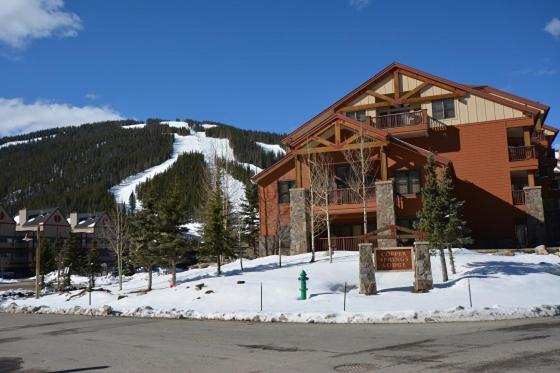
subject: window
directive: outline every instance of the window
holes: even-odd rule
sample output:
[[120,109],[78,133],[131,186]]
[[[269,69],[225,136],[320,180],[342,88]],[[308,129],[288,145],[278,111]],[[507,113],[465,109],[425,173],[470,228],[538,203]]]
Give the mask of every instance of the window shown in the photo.
[[283,204],[291,203],[290,202],[290,189],[294,187],[295,185],[295,181],[293,180],[289,180],[287,181],[278,181],[278,203]]
[[455,110],[454,99],[445,99],[443,100],[436,100],[432,101],[432,114],[433,118],[437,119],[441,119],[454,118],[455,116]]
[[420,192],[420,170],[403,170],[401,171],[396,171],[395,174],[397,193],[402,195],[411,194],[415,194]]
[[362,122],[364,122],[366,118],[366,115],[365,110],[361,110],[359,111],[347,112],[346,115],[348,117],[355,120]]

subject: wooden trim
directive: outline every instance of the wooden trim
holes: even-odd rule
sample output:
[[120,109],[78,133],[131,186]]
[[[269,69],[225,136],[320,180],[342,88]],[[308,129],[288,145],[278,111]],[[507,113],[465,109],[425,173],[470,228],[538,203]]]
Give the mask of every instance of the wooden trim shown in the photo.
[[394,95],[395,99],[398,99],[400,97],[400,93],[399,74],[400,69],[398,69],[393,72],[393,81]]
[[367,90],[366,93],[367,94],[381,99],[382,100],[386,101],[388,103],[392,103],[394,104],[396,100],[395,101],[392,97],[382,94],[378,93],[372,90]]
[[530,129],[525,127],[523,130],[524,136],[524,146],[531,146],[531,138]]
[[344,141],[341,145],[346,145],[350,144],[354,141],[358,139],[361,135],[360,133],[356,133]]
[[353,106],[349,106],[343,107],[338,111],[343,112],[350,112],[355,111],[366,110],[384,107],[390,107],[391,105],[390,103],[386,102],[378,102],[380,103],[366,104]]
[[431,84],[425,82],[423,83],[412,90],[407,92],[406,94],[402,96],[401,101],[403,102],[407,102],[407,98],[408,99],[413,96],[417,93],[429,87]]
[[296,187],[299,188],[303,188],[302,166],[301,162],[298,156],[297,156],[293,158],[295,159],[295,160],[296,180]]
[[311,136],[306,142],[310,141],[308,140],[313,140],[322,144],[326,146],[328,146],[335,145],[335,144],[329,141],[318,136]]
[[[300,148],[293,153],[304,155],[309,153],[310,154],[329,152],[338,152],[344,150],[349,150],[358,149],[363,145],[361,144],[351,144],[343,147],[339,146],[333,146],[314,148]],[[375,141],[367,142],[363,144],[364,148],[370,148],[381,147],[385,145],[385,142]]]
[[528,186],[530,187],[534,187],[536,185],[535,180],[535,172],[533,171],[528,171]]
[[336,144],[340,144],[341,140],[341,127],[340,122],[336,122],[335,125],[335,142]]
[[463,96],[462,94],[454,93],[450,93],[448,94],[444,94],[429,96],[417,97],[408,99],[406,103],[420,103],[427,102],[435,100],[439,100],[451,98],[458,98]]
[[[430,96],[416,97],[410,98],[405,101],[402,101],[402,103],[421,103],[450,98],[458,98],[463,96],[463,94],[457,93],[450,93],[444,94]],[[354,111],[374,109],[378,108],[389,107],[393,105],[386,102],[378,102],[380,103],[366,104],[354,106],[350,106],[344,107],[339,110],[342,112],[349,112]]]
[[381,147],[380,149],[380,153],[381,173],[381,178],[384,182],[388,180],[388,163],[386,151],[385,147]]

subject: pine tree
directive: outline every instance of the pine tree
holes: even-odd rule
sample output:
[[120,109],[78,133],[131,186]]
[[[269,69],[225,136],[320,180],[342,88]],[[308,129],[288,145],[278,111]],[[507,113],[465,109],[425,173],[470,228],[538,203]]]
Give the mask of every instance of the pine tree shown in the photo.
[[128,209],[129,213],[129,214],[134,215],[136,211],[137,206],[136,197],[134,192],[132,192],[129,197]]
[[62,250],[62,263],[64,267],[68,268],[66,275],[65,273],[64,286],[71,286],[71,275],[74,273],[78,274],[83,268],[85,262],[84,258],[82,254],[82,250],[76,246],[76,238],[74,234],[70,233],[69,237],[63,245]]
[[45,284],[45,278],[44,280],[45,275],[53,271],[56,267],[56,262],[54,250],[53,246],[49,243],[47,239],[43,239],[41,242],[40,256],[41,256],[40,260],[41,264],[41,287],[44,288]]
[[446,167],[443,177],[440,183],[440,189],[441,197],[445,205],[446,218],[447,222],[444,232],[444,241],[447,246],[452,273],[455,274],[456,272],[452,247],[454,245],[458,245],[462,246],[466,244],[472,243],[472,239],[469,237],[470,231],[462,217],[462,209],[465,201],[459,201],[454,195],[454,188],[452,176],[450,168]]
[[100,266],[98,253],[97,246],[97,240],[92,241],[92,249],[88,250],[87,257],[87,263],[89,267],[90,286],[91,288],[95,286],[95,274],[100,272]]
[[246,186],[245,195],[246,199],[241,206],[241,231],[242,237],[252,250],[255,257],[257,255],[259,232],[259,206],[257,185],[249,182]]
[[153,267],[161,262],[161,257],[157,219],[157,214],[155,210],[155,205],[153,201],[148,199],[143,201],[143,209],[131,220],[131,236],[132,244],[130,248],[130,255],[131,259],[136,265],[144,267],[148,270],[148,282],[147,291],[152,291],[152,281]]
[[448,281],[448,277],[444,251],[443,246],[445,242],[445,232],[447,224],[446,212],[446,203],[443,199],[441,191],[441,186],[437,176],[435,159],[431,155],[425,167],[425,184],[422,190],[422,207],[418,214],[419,221],[417,228],[421,231],[427,234],[430,247],[439,251],[442,270],[442,276],[444,282]]
[[213,258],[217,263],[218,274],[221,275],[221,262],[223,257],[232,256],[233,252],[230,245],[231,241],[229,233],[226,229],[227,219],[224,209],[224,204],[225,198],[222,187],[222,173],[218,167],[216,173],[213,190],[211,192],[211,197],[209,206],[207,212],[206,222],[203,235],[202,249],[203,249],[202,256]]
[[182,226],[185,222],[184,217],[184,213],[178,208],[179,204],[179,185],[176,179],[172,186],[172,190],[167,199],[163,200],[158,209],[157,226],[158,230],[160,247],[162,258],[167,264],[171,266],[172,272],[172,286],[176,287],[176,266],[177,262],[184,258],[190,248],[186,236],[188,229]]

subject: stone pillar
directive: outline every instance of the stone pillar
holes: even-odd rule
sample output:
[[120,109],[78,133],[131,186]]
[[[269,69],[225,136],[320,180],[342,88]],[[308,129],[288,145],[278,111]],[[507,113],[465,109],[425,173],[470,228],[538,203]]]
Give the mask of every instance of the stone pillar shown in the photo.
[[414,242],[414,263],[415,271],[414,292],[425,292],[431,290],[433,287],[433,279],[432,275],[431,266],[429,246],[428,242]]
[[273,248],[273,238],[268,236],[261,235],[260,237],[259,235],[258,251],[257,255],[261,257],[267,256],[272,254]]
[[[375,183],[376,193],[376,199],[377,209],[376,213],[377,221],[377,229],[380,229],[388,225],[395,225],[396,221],[394,197],[394,189],[393,180],[386,181],[379,181]],[[396,247],[397,243],[396,239],[378,239],[378,247],[382,248],[385,247]],[[380,232],[381,235],[389,234],[391,232]]]
[[527,220],[528,242],[531,245],[537,245],[546,243],[546,230],[545,217],[541,187],[539,186],[534,186],[532,187],[525,187],[523,188],[525,195],[525,203],[527,207]]
[[373,260],[373,244],[369,243],[359,243],[359,273],[360,289],[360,293],[366,295],[372,295],[377,293],[376,281],[375,276],[375,270]]
[[303,188],[292,188],[290,191],[290,255],[300,254],[308,252],[309,242],[308,221],[306,203],[306,190]]

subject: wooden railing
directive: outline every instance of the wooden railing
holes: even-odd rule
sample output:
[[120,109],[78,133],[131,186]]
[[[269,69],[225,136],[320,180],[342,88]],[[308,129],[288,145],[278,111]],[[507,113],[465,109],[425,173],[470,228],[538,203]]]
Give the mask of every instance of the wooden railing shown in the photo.
[[427,114],[427,110],[419,110],[410,112],[385,115],[372,118],[372,126],[373,126],[379,129],[386,129],[397,128],[420,125],[421,124],[427,124],[428,120]]
[[[363,243],[367,241],[363,236],[351,236],[349,237],[331,237],[331,245],[333,250],[342,251],[359,251],[358,243]],[[316,241],[317,245],[317,250],[322,251],[328,251],[328,238],[320,238]]]
[[[342,189],[337,189],[332,191],[329,195],[329,203],[336,205],[357,204],[362,203],[362,199],[360,195],[353,190],[349,188]],[[368,201],[375,199],[375,187],[367,187],[366,190],[366,196]]]
[[513,202],[514,205],[525,205],[525,194],[523,190],[512,190],[512,194]]
[[512,161],[521,161],[525,160],[536,159],[536,154],[535,147],[533,146],[525,146],[511,147],[510,145],[509,150],[509,160]]

